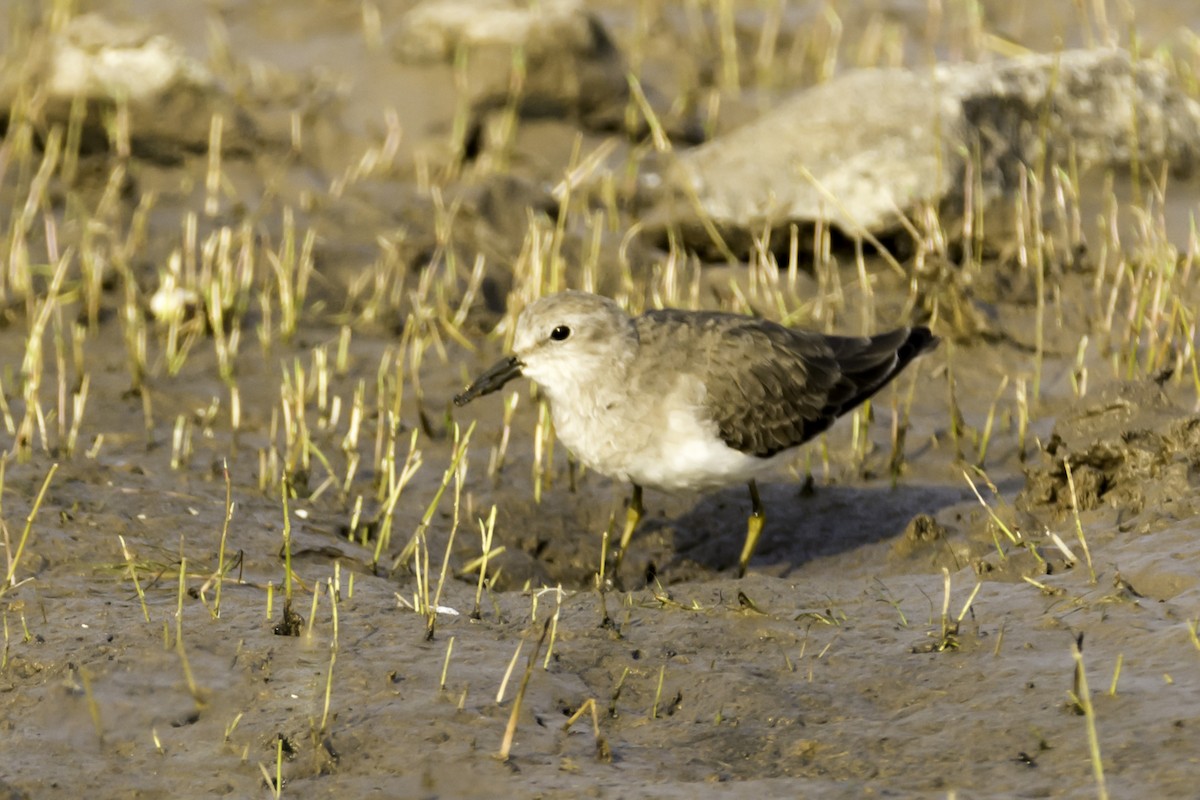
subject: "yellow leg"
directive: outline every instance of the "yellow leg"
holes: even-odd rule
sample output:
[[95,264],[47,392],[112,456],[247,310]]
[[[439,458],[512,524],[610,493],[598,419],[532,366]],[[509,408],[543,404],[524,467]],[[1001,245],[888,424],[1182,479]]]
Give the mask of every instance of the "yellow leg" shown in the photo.
[[751,480],[748,485],[752,503],[752,513],[748,519],[747,534],[738,565],[738,577],[744,577],[748,564],[753,554],[765,523],[765,513],[763,509],[755,481]]
[[626,510],[626,522],[619,543],[614,562],[613,572],[614,576],[618,573],[627,547],[638,524],[644,513],[642,498],[642,489],[638,484],[633,484],[631,497]]

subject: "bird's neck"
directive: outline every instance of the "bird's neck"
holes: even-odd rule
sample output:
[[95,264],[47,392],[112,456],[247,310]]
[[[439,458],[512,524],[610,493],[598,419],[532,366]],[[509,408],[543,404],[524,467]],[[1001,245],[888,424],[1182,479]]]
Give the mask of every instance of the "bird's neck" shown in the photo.
[[637,354],[638,340],[634,337],[628,341],[627,346],[609,350],[603,353],[591,353],[572,360],[567,367],[565,374],[560,372],[553,381],[546,381],[543,386],[553,405],[563,410],[572,409],[572,413],[581,413],[590,417],[612,408],[625,394],[631,366]]

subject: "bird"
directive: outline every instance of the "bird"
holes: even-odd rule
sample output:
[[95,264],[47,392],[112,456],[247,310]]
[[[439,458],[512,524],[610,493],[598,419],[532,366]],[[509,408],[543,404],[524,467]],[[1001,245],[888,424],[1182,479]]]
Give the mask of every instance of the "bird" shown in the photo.
[[767,520],[755,480],[765,472],[793,460],[796,450],[884,387],[918,356],[935,348],[939,341],[926,326],[909,326],[872,336],[840,336],[790,328],[764,318],[717,311],[654,309],[633,317],[611,298],[569,289],[527,303],[517,318],[511,353],[489,368],[453,399],[457,407],[497,391],[522,375],[537,383],[548,400],[556,434],[579,462],[599,473],[633,486],[612,572],[617,573],[634,531],[644,515],[643,486],[667,491],[710,490],[745,481],[752,505],[745,539],[737,564],[739,578],[745,574]]

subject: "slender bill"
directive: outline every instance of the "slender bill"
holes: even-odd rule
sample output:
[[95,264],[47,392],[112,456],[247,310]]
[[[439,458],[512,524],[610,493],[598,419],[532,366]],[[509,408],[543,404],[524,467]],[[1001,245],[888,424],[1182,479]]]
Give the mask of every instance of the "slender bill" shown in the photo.
[[454,397],[454,403],[458,406],[463,406],[475,398],[489,394],[499,390],[510,381],[521,376],[523,365],[515,356],[511,356],[498,362],[481,375],[461,393]]

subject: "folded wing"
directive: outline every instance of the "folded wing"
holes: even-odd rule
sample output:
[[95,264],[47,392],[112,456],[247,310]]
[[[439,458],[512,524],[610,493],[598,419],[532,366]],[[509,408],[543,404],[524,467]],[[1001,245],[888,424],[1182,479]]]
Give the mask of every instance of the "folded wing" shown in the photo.
[[721,348],[710,355],[707,406],[717,423],[721,437],[730,447],[764,458],[796,446],[827,430],[835,420],[872,396],[895,377],[915,357],[935,346],[938,340],[924,327],[904,328],[870,337],[841,337],[794,330],[756,320],[745,320],[724,332],[740,346]]

